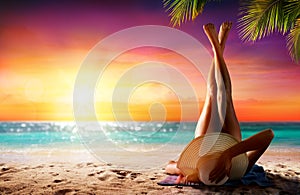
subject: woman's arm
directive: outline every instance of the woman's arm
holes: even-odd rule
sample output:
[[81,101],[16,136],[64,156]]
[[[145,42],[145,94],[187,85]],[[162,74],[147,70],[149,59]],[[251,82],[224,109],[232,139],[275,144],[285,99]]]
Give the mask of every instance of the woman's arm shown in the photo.
[[215,180],[217,183],[220,181],[225,177],[225,175],[229,176],[231,167],[231,162],[232,158],[240,154],[242,154],[248,152],[248,156],[249,162],[247,170],[248,172],[251,168],[269,146],[274,136],[274,132],[270,129],[266,130],[262,131],[242,141],[228,149],[223,152],[220,157],[217,164],[215,169],[210,173],[210,181],[214,182]]
[[232,158],[240,154],[256,150],[260,150],[264,149],[264,152],[270,144],[274,136],[273,131],[270,129],[268,129],[260,132],[242,141],[230,148],[223,152],[227,155]]

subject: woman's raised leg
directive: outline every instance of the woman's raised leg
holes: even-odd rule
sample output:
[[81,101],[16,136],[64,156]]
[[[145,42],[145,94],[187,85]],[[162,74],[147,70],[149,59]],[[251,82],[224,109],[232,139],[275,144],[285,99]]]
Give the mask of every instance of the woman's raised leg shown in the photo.
[[[204,26],[204,30],[213,48],[214,56],[215,73],[215,77],[217,85],[217,97],[215,98],[218,106],[218,114],[219,120],[223,123],[221,132],[230,134],[240,141],[241,139],[241,133],[239,123],[236,116],[233,104],[232,95],[231,82],[229,73],[227,69],[225,61],[223,57],[223,52],[222,47],[224,47],[224,43],[222,46],[219,42],[215,28],[213,24],[208,24]],[[231,22],[226,22],[222,24],[221,29],[231,29]],[[224,109],[224,113],[222,113],[222,109]]]
[[[205,102],[199,119],[197,125],[195,132],[195,137],[197,137],[206,134],[206,132],[211,132],[216,131],[218,125],[214,125],[214,120],[211,120],[212,118],[218,121],[220,121],[218,114],[219,113],[215,113],[217,110],[216,111],[217,103],[217,84],[215,74],[215,63],[213,60],[213,64],[211,66],[207,82],[207,90]],[[220,47],[221,45],[221,51],[223,54],[224,50],[226,41],[232,24],[227,22],[222,24],[219,31],[219,36],[218,36]],[[215,110],[213,114],[211,110]]]

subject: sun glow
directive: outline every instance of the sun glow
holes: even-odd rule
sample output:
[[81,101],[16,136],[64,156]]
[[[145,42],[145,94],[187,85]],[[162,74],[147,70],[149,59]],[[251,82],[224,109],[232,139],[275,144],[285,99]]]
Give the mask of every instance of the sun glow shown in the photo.
[[[74,120],[74,87],[78,72],[89,51],[101,40],[110,34],[131,26],[147,24],[155,24],[168,25],[169,19],[162,8],[152,10],[138,9],[130,6],[125,10],[113,12],[113,10],[103,11],[101,6],[95,9],[75,7],[64,9],[53,4],[53,8],[40,3],[36,9],[11,6],[8,10],[1,12],[0,33],[0,120],[4,121],[23,120]],[[90,115],[94,110],[98,120],[116,120],[116,115],[119,120],[180,120],[183,114],[182,106],[191,114],[184,120],[197,120],[204,101],[206,90],[206,83],[200,72],[186,59],[168,50],[157,48],[139,48],[124,53],[116,58],[109,64],[93,89],[81,88],[77,102],[82,105],[82,117],[88,120]],[[252,45],[242,44],[236,29],[232,28],[224,55],[232,79],[234,104],[238,118],[242,121],[300,121],[300,67],[292,62],[286,52],[285,40],[278,36],[260,41]],[[211,51],[209,44],[201,28],[203,22],[209,22],[210,18],[204,15],[201,20],[181,26],[181,30],[187,32],[199,40]],[[134,78],[152,75],[171,80],[168,86],[152,81],[136,84]],[[146,64],[153,68],[144,73],[132,75],[126,73],[135,67]],[[195,96],[189,95],[180,95],[174,86],[178,87],[180,93],[187,94],[188,90],[180,79],[185,78],[195,92]],[[93,91],[92,109],[85,109],[90,106],[84,97],[89,91]],[[131,92],[127,99],[116,95],[118,91]],[[89,70],[92,74],[99,69],[95,61]],[[109,56],[114,47],[113,45],[101,54]],[[169,66],[164,73],[161,68],[156,68],[163,65]],[[120,78],[127,74],[128,77],[120,82]],[[84,80],[90,81],[89,73]],[[228,14],[228,10],[222,10]],[[127,10],[129,14],[123,14]],[[220,14],[213,11],[212,14]]]

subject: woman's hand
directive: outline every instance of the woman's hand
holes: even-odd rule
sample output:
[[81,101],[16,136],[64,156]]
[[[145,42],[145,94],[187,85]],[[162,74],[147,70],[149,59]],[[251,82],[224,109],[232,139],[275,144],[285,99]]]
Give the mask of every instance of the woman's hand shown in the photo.
[[179,174],[175,182],[175,184],[185,184],[186,182],[186,177],[185,177],[181,174]]
[[225,150],[220,156],[218,159],[215,167],[211,172],[209,176],[209,180],[212,182],[218,183],[227,175],[229,178],[232,163],[231,162],[232,158]]

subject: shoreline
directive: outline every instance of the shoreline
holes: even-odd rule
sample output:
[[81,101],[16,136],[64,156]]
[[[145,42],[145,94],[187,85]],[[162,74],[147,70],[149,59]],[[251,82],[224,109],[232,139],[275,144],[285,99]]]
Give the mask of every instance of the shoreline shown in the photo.
[[[175,162],[186,145],[181,144],[179,145],[174,145],[170,144],[163,148],[159,148],[156,144],[152,152],[137,151],[139,152],[123,150],[123,148],[110,148],[112,149],[103,148],[98,151],[91,149],[83,144],[75,144],[73,145],[56,145],[40,147],[30,147],[26,148],[16,147],[18,148],[10,147],[2,147],[0,155],[1,163],[16,163],[20,164],[43,163],[51,163],[55,162],[62,163],[74,163],[89,162],[114,164],[115,161],[117,166],[120,163],[112,158],[106,158],[119,155],[119,157],[124,158],[128,157],[135,158],[135,161],[127,160],[133,163],[133,167],[141,162],[139,158],[147,157],[150,153],[153,161],[150,166],[160,167],[165,165],[170,160],[175,160]],[[296,146],[293,147],[285,145],[271,145],[259,160],[274,162],[269,158],[291,161],[296,161],[300,162],[300,147]],[[150,145],[147,147],[151,147],[151,143]]]

